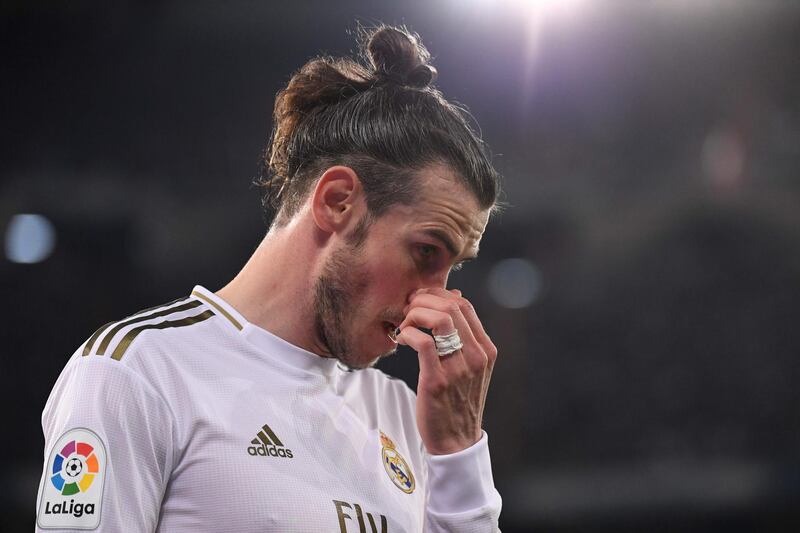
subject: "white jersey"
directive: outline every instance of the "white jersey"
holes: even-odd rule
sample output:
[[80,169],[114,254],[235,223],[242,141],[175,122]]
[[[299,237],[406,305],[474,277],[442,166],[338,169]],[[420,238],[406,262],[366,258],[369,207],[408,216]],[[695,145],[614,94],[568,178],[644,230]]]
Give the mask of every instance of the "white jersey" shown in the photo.
[[95,529],[99,531],[234,532],[495,532],[502,500],[493,485],[486,433],[474,446],[452,455],[432,456],[426,453],[416,426],[414,393],[403,383],[375,369],[348,371],[336,361],[303,350],[250,323],[218,296],[198,285],[188,297],[103,326],[74,353],[56,383],[44,409],[45,462],[37,504],[37,529]]

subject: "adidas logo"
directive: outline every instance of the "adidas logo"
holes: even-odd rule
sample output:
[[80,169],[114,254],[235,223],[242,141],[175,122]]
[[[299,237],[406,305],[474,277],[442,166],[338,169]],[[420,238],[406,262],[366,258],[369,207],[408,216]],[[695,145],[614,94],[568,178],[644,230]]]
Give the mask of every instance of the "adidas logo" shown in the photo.
[[252,445],[247,448],[248,452],[251,456],[266,456],[289,458],[293,458],[292,450],[284,447],[284,445],[268,425],[264,424],[261,431],[258,432],[256,437],[251,442]]

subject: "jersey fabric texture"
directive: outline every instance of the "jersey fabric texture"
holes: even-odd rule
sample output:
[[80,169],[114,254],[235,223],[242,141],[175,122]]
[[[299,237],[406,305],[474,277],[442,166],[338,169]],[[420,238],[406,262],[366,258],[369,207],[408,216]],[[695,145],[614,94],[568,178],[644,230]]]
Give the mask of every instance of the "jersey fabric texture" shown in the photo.
[[[96,494],[100,531],[235,532],[496,532],[502,502],[493,482],[486,434],[472,447],[451,455],[430,456],[425,450],[416,425],[414,393],[402,382],[374,369],[349,371],[336,361],[312,354],[252,324],[215,294],[198,285],[189,297],[144,311],[101,328],[75,352],[58,379],[41,416],[45,440],[45,465],[36,509],[61,509],[69,526],[75,502],[42,501],[44,488],[52,492],[53,473],[62,462],[54,447],[70,440],[61,436],[83,427],[100,440],[107,454],[102,480],[86,487],[102,487],[102,495]],[[63,464],[79,470],[81,463],[65,456]]]

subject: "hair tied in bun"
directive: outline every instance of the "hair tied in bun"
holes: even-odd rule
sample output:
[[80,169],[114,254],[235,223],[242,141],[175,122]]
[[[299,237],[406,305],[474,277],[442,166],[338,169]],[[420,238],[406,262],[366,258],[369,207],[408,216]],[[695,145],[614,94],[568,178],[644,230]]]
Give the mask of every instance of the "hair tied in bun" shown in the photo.
[[436,80],[437,74],[437,70],[432,65],[422,64],[417,67],[408,73],[406,85],[423,88],[427,86]]
[[437,71],[432,65],[419,65],[409,72],[404,74],[395,72],[375,71],[375,77],[378,82],[388,83],[403,86],[418,88],[424,88],[430,85],[437,77]]
[[275,98],[272,136],[262,155],[256,183],[262,188],[265,213],[277,228],[287,224],[302,207],[317,180],[327,168],[336,165],[348,166],[357,174],[363,188],[369,213],[376,218],[395,204],[411,205],[416,201],[421,185],[416,173],[432,164],[442,164],[448,167],[474,195],[483,209],[494,208],[499,190],[499,176],[492,166],[489,155],[478,133],[470,126],[468,113],[445,99],[441,92],[432,85],[438,74],[430,64],[431,57],[418,36],[406,28],[381,25],[370,28],[358,26],[359,58],[321,56],[311,59],[296,72]]
[[429,65],[430,55],[416,36],[409,32],[400,30],[394,27],[384,26],[374,31],[370,36],[366,48],[368,58],[374,69],[374,75],[377,81],[418,88],[423,88],[429,85],[436,79],[437,71],[433,66]]

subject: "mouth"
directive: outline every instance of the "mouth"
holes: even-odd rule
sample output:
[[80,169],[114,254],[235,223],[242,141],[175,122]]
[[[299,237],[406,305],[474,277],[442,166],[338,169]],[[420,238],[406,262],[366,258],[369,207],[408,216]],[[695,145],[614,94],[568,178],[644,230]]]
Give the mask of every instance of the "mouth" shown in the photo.
[[383,327],[384,331],[389,338],[392,342],[397,343],[396,336],[395,332],[398,326],[393,322],[389,321],[383,321]]

